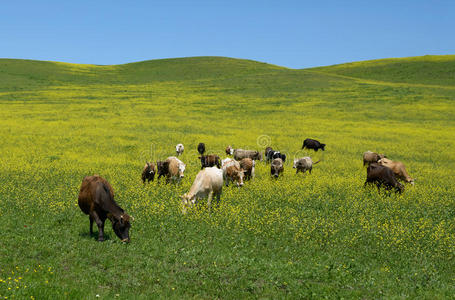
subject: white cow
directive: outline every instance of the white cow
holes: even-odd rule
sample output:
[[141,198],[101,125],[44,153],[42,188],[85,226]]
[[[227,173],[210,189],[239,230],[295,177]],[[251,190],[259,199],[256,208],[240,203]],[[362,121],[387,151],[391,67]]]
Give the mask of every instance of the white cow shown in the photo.
[[183,212],[185,215],[187,206],[192,206],[197,203],[197,200],[200,199],[207,198],[207,204],[210,211],[211,207],[211,201],[214,195],[216,196],[217,204],[219,204],[223,183],[223,171],[215,167],[209,167],[200,171],[197,175],[189,191],[181,196],[183,207]]
[[177,144],[176,146],[176,150],[177,156],[181,155],[184,151],[184,147],[183,144],[179,143],[181,144]]

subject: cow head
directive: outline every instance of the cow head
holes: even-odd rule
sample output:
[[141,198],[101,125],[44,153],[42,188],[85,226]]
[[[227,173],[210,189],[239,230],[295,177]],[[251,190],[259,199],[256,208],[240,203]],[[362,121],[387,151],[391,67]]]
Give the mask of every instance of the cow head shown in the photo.
[[227,155],[233,155],[233,153],[234,149],[229,145],[230,146],[226,147],[225,151]]
[[256,160],[262,161],[262,153],[258,152],[256,152],[255,156],[254,156]]
[[299,159],[294,159],[293,166],[293,168],[296,168],[297,164],[299,161]]
[[284,163],[286,160],[286,154],[282,154],[281,157]]
[[243,186],[244,172],[246,172],[242,169],[238,170],[239,169],[235,169],[232,174],[232,178],[234,182],[235,181],[238,187],[242,187]]
[[184,163],[179,163],[178,166],[179,178],[183,178],[184,177],[184,173],[186,166]]
[[130,217],[128,214],[124,213],[118,217],[116,217],[112,218],[112,226],[115,233],[121,240],[123,242],[130,242],[129,232],[130,226],[131,228],[130,219],[131,221],[135,218]]
[[321,142],[320,147],[324,152],[326,144],[322,144]]

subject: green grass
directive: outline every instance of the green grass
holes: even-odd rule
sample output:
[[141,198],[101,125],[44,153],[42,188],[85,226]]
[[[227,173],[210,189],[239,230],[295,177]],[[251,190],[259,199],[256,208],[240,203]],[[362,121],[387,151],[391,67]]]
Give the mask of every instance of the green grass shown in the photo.
[[[0,223],[2,230],[0,241],[0,298],[105,298],[244,298],[451,298],[455,292],[455,190],[454,186],[455,112],[454,56],[444,56],[374,61],[303,70],[294,70],[246,60],[212,57],[159,60],[114,66],[80,65],[20,60],[0,60]],[[224,188],[220,208],[209,214],[204,207],[182,216],[178,196],[188,191],[200,167],[196,151],[198,142],[205,142],[207,149],[224,157],[224,148],[230,144],[237,148],[264,149],[262,141],[269,139],[272,147],[287,152],[290,158],[308,155],[323,161],[315,166],[312,175],[295,175],[291,162],[287,162],[283,177],[276,181],[270,179],[268,166],[259,162],[256,172],[257,177],[239,190],[233,187]],[[132,242],[127,245],[121,243],[106,222],[107,241],[99,243],[89,235],[89,220],[77,207],[77,195],[83,176],[97,173],[104,177],[114,186],[116,201],[135,218],[131,231]],[[387,195],[362,187],[366,176],[361,157],[365,150],[377,151],[404,162],[411,176],[417,178],[415,187],[407,185],[403,195]],[[144,188],[139,178],[146,159],[162,159],[174,154],[176,143],[186,145],[182,159],[187,165],[186,176],[180,186],[153,183]],[[327,144],[326,151],[314,153],[300,150],[303,138],[316,138]]]

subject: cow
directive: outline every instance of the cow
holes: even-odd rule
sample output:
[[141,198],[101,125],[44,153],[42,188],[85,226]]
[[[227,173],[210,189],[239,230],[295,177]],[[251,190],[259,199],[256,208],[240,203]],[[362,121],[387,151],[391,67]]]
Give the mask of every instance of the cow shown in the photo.
[[211,154],[209,155],[203,155],[199,157],[198,157],[201,161],[201,169],[205,168],[206,167],[212,167],[216,165],[219,168],[221,168],[221,161],[219,156],[217,155]]
[[414,186],[414,179],[413,179],[409,176],[403,163],[399,161],[393,161],[384,157],[377,162],[381,165],[390,168],[398,179],[400,179],[406,182],[406,183],[410,183]]
[[226,147],[225,152],[227,155],[233,155],[234,151],[234,150],[230,145]]
[[242,170],[238,161],[228,158],[223,160],[222,168],[223,172],[223,177],[225,181],[225,185],[228,186],[230,181],[231,182],[236,182],[236,183],[238,187],[243,187],[244,170]]
[[309,149],[313,149],[314,151],[318,151],[318,149],[322,149],[324,152],[326,144],[320,143],[319,141],[312,139],[307,138],[307,139],[304,140],[302,147],[302,149],[306,148]]
[[282,154],[281,152],[272,150],[268,152],[267,160],[270,161],[271,161],[276,158],[281,158],[283,161],[284,163],[286,160],[286,154]]
[[157,182],[162,176],[165,177],[166,177],[169,172],[169,162],[167,161],[157,161],[156,163],[158,176],[157,178]]
[[264,152],[264,156],[266,160],[266,164],[267,163],[271,162],[271,160],[269,160],[269,152],[272,152],[273,151],[272,147],[266,147]]
[[308,170],[311,175],[312,168],[313,166],[314,165],[320,162],[320,160],[319,160],[315,162],[314,163],[310,157],[302,157],[304,158],[294,159],[293,169],[294,167],[296,170],[296,174],[298,174],[300,172],[304,173]]
[[383,154],[379,154],[374,152],[368,151],[363,153],[363,166],[365,166],[367,164],[376,163],[381,159],[387,157]]
[[90,235],[93,235],[93,221],[98,225],[98,241],[104,241],[104,225],[107,217],[112,222],[112,226],[115,233],[121,240],[123,242],[130,242],[129,231],[131,226],[130,222],[135,218],[129,216],[122,208],[118,206],[114,199],[114,193],[110,184],[103,178],[97,175],[87,176],[82,181],[78,198],[78,204],[80,208],[85,214],[89,215],[90,225]]
[[211,207],[211,201],[214,196],[216,197],[217,205],[219,204],[223,183],[223,171],[215,167],[209,167],[200,171],[197,175],[189,191],[181,196],[183,207],[183,212],[185,215],[187,206],[192,206],[197,203],[197,200],[200,199],[207,198],[207,204],[210,211]]
[[275,179],[284,171],[283,162],[281,158],[277,158],[273,160],[271,164],[271,176],[275,178]]
[[186,166],[183,162],[178,159],[177,157],[171,156],[166,159],[166,162],[168,162],[168,171],[166,175],[166,183],[169,183],[170,181],[180,183],[181,179],[184,177],[184,173]]
[[379,192],[381,186],[384,185],[387,190],[395,188],[395,192],[403,193],[402,192],[404,188],[402,184],[396,179],[392,169],[389,168],[376,163],[371,163],[367,168],[367,178],[364,184],[364,188],[368,184],[375,183]]
[[147,179],[148,184],[151,180],[153,182],[155,174],[155,165],[152,163],[146,162],[142,172],[142,176],[141,177],[144,184],[145,185]]
[[198,152],[201,156],[205,153],[206,149],[205,148],[205,144],[203,143],[199,143],[197,148]]
[[255,165],[255,161],[250,158],[243,158],[240,162],[240,168],[244,170],[244,179],[247,180],[254,178]]
[[236,149],[233,151],[234,159],[239,161],[240,160],[244,158],[250,158],[254,160],[258,160],[262,161],[262,155],[260,152],[253,150],[246,150],[240,149]]
[[177,156],[181,155],[184,151],[184,147],[183,144],[177,144],[176,147],[176,152]]

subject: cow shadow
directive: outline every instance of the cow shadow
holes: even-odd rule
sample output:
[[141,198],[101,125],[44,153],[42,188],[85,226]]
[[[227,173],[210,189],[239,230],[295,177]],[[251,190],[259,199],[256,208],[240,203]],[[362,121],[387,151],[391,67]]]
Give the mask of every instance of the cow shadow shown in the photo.
[[[98,231],[94,231],[93,235],[92,233],[91,235],[90,232],[86,231],[88,232],[83,231],[85,232],[79,232],[79,236],[87,240],[93,240],[98,241]],[[104,235],[104,241],[112,240],[111,239],[111,235],[105,232]]]

